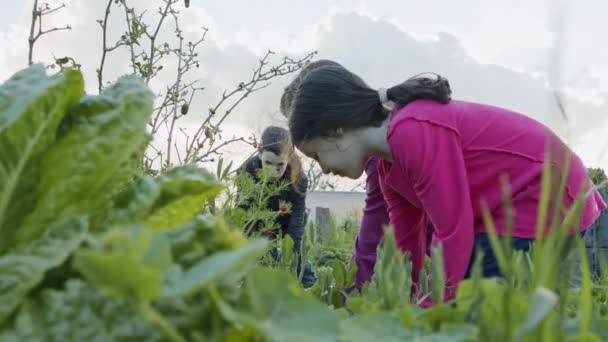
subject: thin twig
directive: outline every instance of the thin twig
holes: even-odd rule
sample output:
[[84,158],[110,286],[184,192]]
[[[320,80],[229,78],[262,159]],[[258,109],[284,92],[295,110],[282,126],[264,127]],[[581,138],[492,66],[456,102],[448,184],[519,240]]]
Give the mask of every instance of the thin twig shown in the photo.
[[182,159],[180,154],[179,151],[177,144],[178,143],[174,143],[174,145],[176,152],[176,156],[177,154],[179,164],[182,164]]
[[32,19],[30,29],[30,33],[28,41],[29,45],[28,56],[28,64],[31,65],[33,64],[33,49],[35,41],[34,34],[35,27],[36,21],[38,17],[38,0],[34,0],[34,2],[32,12]]
[[65,4],[63,4],[55,8],[51,8],[47,5],[49,4],[45,4],[46,7],[45,8],[41,8],[39,12],[40,12],[40,15],[45,15],[50,14],[61,9],[66,7]]
[[157,37],[161,27],[172,5],[178,1],[176,0],[164,0],[165,4],[166,4],[163,10],[159,10],[160,16],[161,14],[159,21],[153,34],[151,35],[146,31],[145,33],[148,37],[150,41],[150,56],[149,54],[150,71],[148,75],[146,75],[145,80],[148,84],[153,75],[154,60],[156,52],[156,48],[155,46]]
[[107,51],[108,53],[107,42],[107,23],[110,12],[111,6],[114,0],[108,0],[108,2],[105,10],[104,19],[101,21],[99,21],[102,29],[102,54],[99,68],[97,69],[98,87],[98,92],[101,93],[103,85],[103,72]]
[[[38,0],[34,0],[32,12],[32,19],[30,28],[30,32],[28,40],[28,65],[33,65],[33,54],[34,46],[37,40],[42,36],[48,34],[52,32],[66,30],[71,30],[71,26],[67,25],[64,27],[54,27],[50,29],[46,30],[42,30],[42,20],[43,16],[50,14],[63,8],[65,8],[65,4],[52,8],[46,3],[38,7]],[[36,34],[35,31],[36,24],[38,24],[38,30]]]
[[[175,86],[175,82],[166,92],[164,96],[162,104],[159,107],[155,108],[156,114],[153,120],[149,124],[152,128],[152,132],[155,134],[160,127],[169,117],[169,115],[162,115],[168,106],[172,104],[168,95],[172,93],[171,89]],[[178,90],[176,90],[179,95],[187,89],[191,89],[191,97],[187,104],[190,104],[195,92],[204,89],[204,87],[194,87],[194,84],[199,81],[195,81],[190,83],[185,84]]]
[[131,58],[131,65],[134,74],[136,73],[136,69],[134,63],[135,59],[134,43],[131,41],[133,33],[131,29],[130,21],[131,22],[129,15],[130,11],[130,10],[127,5],[125,1],[126,0],[120,0],[120,2],[123,6],[124,11],[127,30],[127,34],[125,38],[129,39],[127,45],[129,46],[129,50]]
[[[183,43],[184,39],[179,24],[178,15],[173,14],[175,25],[175,32],[179,40],[179,46],[177,56],[178,56],[178,60],[177,75],[175,85],[175,90],[179,89],[181,83],[182,75],[182,68],[183,52],[182,54],[183,47]],[[173,115],[172,118],[168,134],[167,143],[167,163],[171,164],[170,163],[171,159],[171,149],[173,134],[174,127],[178,117],[178,107],[179,101],[174,101]]]
[[204,154],[200,156],[195,159],[195,162],[200,162],[207,158],[211,155],[220,155],[219,150],[228,145],[237,142],[243,142],[248,144],[252,144],[243,137],[235,137],[233,138],[223,142],[220,144],[209,150]]

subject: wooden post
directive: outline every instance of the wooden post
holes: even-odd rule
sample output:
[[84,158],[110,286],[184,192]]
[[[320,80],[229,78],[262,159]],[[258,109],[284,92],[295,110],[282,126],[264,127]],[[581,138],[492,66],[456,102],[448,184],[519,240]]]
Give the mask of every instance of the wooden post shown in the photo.
[[330,209],[322,207],[316,207],[315,210],[315,225],[318,233],[322,240],[324,240],[328,238],[331,232],[332,227],[331,222]]

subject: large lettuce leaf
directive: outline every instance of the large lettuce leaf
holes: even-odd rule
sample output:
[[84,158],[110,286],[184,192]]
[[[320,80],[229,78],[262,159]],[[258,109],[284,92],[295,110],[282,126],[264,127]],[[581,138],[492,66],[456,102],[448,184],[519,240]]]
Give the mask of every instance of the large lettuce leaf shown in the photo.
[[385,312],[369,312],[347,318],[340,322],[341,337],[340,341],[380,341],[385,342],[410,341],[426,342],[459,341],[475,341],[476,333],[476,327],[469,324],[462,324],[455,326],[446,328],[436,332],[430,332],[418,327],[407,327],[403,324],[403,320],[399,321],[399,316]]
[[245,279],[243,289],[236,305],[232,306],[215,294],[214,298],[224,318],[238,325],[253,328],[264,333],[269,340],[274,341],[339,341],[339,317],[336,312],[318,301],[309,293],[299,286],[294,278],[284,272],[275,269],[259,268],[249,273]]
[[21,305],[12,324],[5,327],[0,335],[0,341],[43,341],[47,342],[80,341],[112,342],[117,341],[162,341],[167,340],[156,326],[140,317],[131,304],[125,299],[109,297],[99,289],[87,284],[80,280],[69,280],[62,290],[48,289],[43,290],[40,296],[30,298]]
[[99,245],[95,248],[80,249],[75,255],[74,263],[77,269],[92,283],[104,289],[112,295],[135,299],[142,302],[151,301],[160,295],[164,272],[171,266],[171,251],[168,238],[164,235],[157,233],[155,234],[149,230],[134,226],[132,227],[118,227],[105,234]]
[[214,198],[221,190],[222,186],[211,173],[194,165],[183,165],[167,170],[157,177],[145,176],[132,183],[130,187],[118,196],[112,209],[108,216],[107,225],[121,224],[144,223],[147,227],[156,230],[165,230],[176,227],[194,220],[203,211],[203,205],[209,200]]
[[0,152],[0,212],[0,251],[6,250],[12,235],[25,215],[32,210],[36,202],[35,187],[42,171],[39,165],[41,159],[56,139],[57,130],[68,108],[76,104],[84,92],[83,76],[78,71],[67,69],[62,73],[54,76],[47,76],[42,65],[34,65],[26,69],[18,72],[0,86]]
[[174,229],[163,231],[170,240],[172,250],[173,260],[185,268],[189,268],[205,258],[221,251],[232,250],[240,248],[248,243],[247,237],[240,230],[231,230],[223,219],[209,214],[205,214],[197,216],[194,220]]
[[250,271],[256,264],[258,260],[266,250],[267,245],[267,241],[262,239],[256,239],[237,249],[218,252],[202,260],[185,271],[182,276],[171,283],[166,285],[162,290],[162,296],[165,298],[174,298],[182,296],[189,296],[213,283],[217,285],[233,284],[238,281]]
[[22,226],[16,233],[17,242],[27,241],[39,234],[49,223],[61,218],[76,215],[88,215],[93,216],[107,209],[110,200],[137,172],[134,161],[143,158],[143,148],[150,137],[146,131],[146,124],[152,111],[153,95],[146,85],[140,79],[133,76],[124,76],[100,95],[86,97],[68,113],[68,117],[61,127],[62,135],[55,145],[50,147],[41,163],[42,172],[36,190],[39,200],[31,215],[27,217]]
[[28,244],[20,247],[8,254],[3,255],[0,259],[0,325],[21,302],[28,292],[41,282],[46,272],[50,269],[60,265],[77,249],[85,238],[87,225],[83,218],[72,218],[60,222],[51,226],[39,237]]

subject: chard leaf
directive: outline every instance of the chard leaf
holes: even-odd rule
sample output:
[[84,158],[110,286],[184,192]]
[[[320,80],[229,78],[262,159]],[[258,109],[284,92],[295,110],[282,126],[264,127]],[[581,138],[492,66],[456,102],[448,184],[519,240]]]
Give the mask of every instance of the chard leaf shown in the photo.
[[124,299],[110,297],[98,289],[80,280],[73,279],[68,281],[62,290],[48,289],[43,290],[40,296],[30,298],[21,305],[14,320],[0,332],[0,341],[46,341],[50,342],[77,341],[113,342],[128,341],[162,341],[166,340],[158,328],[138,315],[130,303]]
[[0,168],[0,237],[0,252],[7,248],[15,231],[25,216],[35,205],[36,200],[35,187],[43,170],[39,165],[41,159],[56,139],[57,130],[68,108],[76,104],[84,91],[83,77],[79,71],[67,69],[62,73],[54,76],[47,76],[43,65],[34,65],[18,72],[0,86]]
[[21,246],[12,252],[0,257],[0,300],[0,323],[2,323],[21,302],[28,292],[42,281],[45,273],[50,269],[61,265],[80,245],[86,236],[87,222],[82,218],[72,218],[57,223],[45,230],[44,234],[26,245]]
[[407,328],[401,323],[397,317],[386,312],[381,312],[377,313],[367,313],[359,315],[343,320],[340,325],[341,331],[341,336],[343,341],[405,341],[412,340],[421,341],[420,336],[421,332],[417,330]]
[[168,230],[162,232],[169,240],[171,245],[173,260],[185,268],[189,268],[204,258],[220,251],[236,249],[245,245],[248,243],[247,237],[240,231],[229,229],[224,220],[209,214],[197,216],[194,220],[174,229]]
[[258,260],[266,250],[267,241],[263,239],[250,241],[247,245],[234,250],[222,251],[203,259],[192,267],[186,270],[182,276],[173,283],[165,286],[162,291],[162,297],[171,298],[190,295],[201,289],[205,288],[212,283],[218,284],[225,283],[233,283],[239,280],[258,262]]
[[188,195],[175,200],[163,207],[159,208],[149,215],[145,222],[145,226],[157,231],[170,229],[187,223],[195,219],[202,211],[206,198],[206,194],[198,194],[196,195]]
[[146,226],[155,230],[163,230],[173,228],[192,221],[202,212],[204,203],[215,197],[222,190],[222,185],[208,171],[193,165],[184,165],[167,170],[157,177],[146,176],[133,183],[128,189],[118,197],[108,220],[109,224],[124,224],[145,223]]
[[96,249],[82,249],[77,252],[74,261],[75,267],[92,283],[104,289],[112,295],[135,299],[141,302],[145,302],[154,299],[159,296],[164,273],[171,264],[171,252],[168,238],[161,234],[154,234],[148,230],[137,227],[130,227],[126,229],[114,229],[105,235],[100,247]]
[[236,324],[254,328],[262,332],[272,341],[338,341],[339,329],[339,318],[335,311],[318,301],[297,284],[296,280],[288,274],[275,269],[259,268],[249,273],[244,282],[244,288],[236,306],[232,307],[214,294],[214,298],[224,318]]
[[153,95],[144,83],[134,76],[128,76],[120,79],[99,96],[90,96],[85,98],[71,110],[62,128],[65,131],[57,143],[49,148],[41,163],[42,172],[36,190],[39,200],[31,215],[27,217],[16,236],[18,242],[26,241],[36,236],[51,222],[59,218],[77,215],[95,215],[106,209],[112,196],[131,179],[137,171],[134,165],[134,161],[143,157],[143,148],[148,140],[146,126],[149,116],[152,111]]

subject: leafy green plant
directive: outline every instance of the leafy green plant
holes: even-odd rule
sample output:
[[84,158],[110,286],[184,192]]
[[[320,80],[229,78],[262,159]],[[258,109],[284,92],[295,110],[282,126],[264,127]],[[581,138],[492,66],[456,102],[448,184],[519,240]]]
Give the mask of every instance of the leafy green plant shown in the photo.
[[290,209],[287,203],[285,212],[273,210],[268,207],[269,200],[273,197],[277,196],[291,185],[286,181],[275,182],[271,180],[271,170],[262,168],[257,171],[257,179],[253,177],[246,172],[237,172],[233,177],[229,179],[233,185],[225,194],[225,199],[221,206],[225,207],[218,214],[225,216],[229,221],[232,226],[240,227],[241,231],[246,234],[253,233],[256,229],[258,234],[263,234],[269,231],[278,229],[276,221],[279,216],[283,214],[288,213]]
[[18,72],[5,82],[0,89],[0,145],[3,151],[0,160],[0,233],[3,237],[0,241],[0,251],[4,251],[10,246],[17,229],[27,214],[34,208],[37,199],[35,195],[38,180],[43,170],[41,164],[49,146],[56,142],[58,128],[64,117],[68,108],[75,105],[83,93],[83,80],[81,74],[73,70],[51,77],[46,76],[44,68],[40,65],[35,65],[25,70]]
[[338,225],[334,216],[331,216],[331,228],[327,236],[322,236],[318,232],[316,227],[311,224],[306,231],[303,247],[303,253],[308,256],[315,265],[322,266],[332,266],[337,259],[343,263],[348,263],[350,260],[358,231],[358,222],[356,218],[351,220],[345,220],[342,224]]
[[[98,96],[84,96],[81,73],[67,68],[55,76],[47,76],[39,65],[20,71],[0,87],[0,147],[4,152],[0,158],[0,230],[4,235],[0,258],[0,340],[193,341],[361,341],[379,340],[462,341],[599,341],[608,339],[608,280],[590,278],[584,245],[577,235],[568,240],[568,228],[579,221],[583,191],[571,209],[553,219],[550,198],[560,198],[562,180],[551,180],[550,168],[546,166],[538,225],[553,224],[552,231],[525,253],[513,251],[507,238],[496,235],[490,214],[485,214],[493,249],[505,278],[482,279],[480,254],[476,257],[471,278],[460,283],[455,299],[443,304],[444,287],[441,248],[434,249],[423,270],[421,287],[412,289],[411,263],[398,247],[390,227],[379,247],[373,278],[359,291],[346,292],[353,286],[356,267],[339,256],[324,258],[319,255],[333,247],[351,249],[356,231],[336,224],[328,239],[322,240],[309,226],[305,259],[314,260],[319,281],[309,290],[303,289],[295,275],[291,239],[285,237],[274,242],[244,235],[245,222],[263,219],[263,215],[253,210],[245,212],[216,205],[218,196],[228,187],[209,172],[192,164],[166,169],[157,175],[145,175],[139,166],[149,137],[146,130],[153,99],[144,82],[135,77],[121,78]],[[574,287],[570,280],[569,250],[580,255],[581,284]],[[264,255],[275,246],[281,253],[277,263],[266,262]],[[418,304],[428,298],[436,304],[424,310]],[[509,192],[505,190],[505,210],[510,211]],[[251,193],[256,188],[245,179]],[[253,199],[263,204],[262,195]]]

